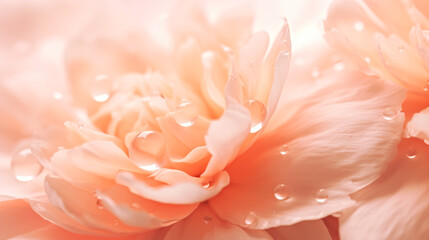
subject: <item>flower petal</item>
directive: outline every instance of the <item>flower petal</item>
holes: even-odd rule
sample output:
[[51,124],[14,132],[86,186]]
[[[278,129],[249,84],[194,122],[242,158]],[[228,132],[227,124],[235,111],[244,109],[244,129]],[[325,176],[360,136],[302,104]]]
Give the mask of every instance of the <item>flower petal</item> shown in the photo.
[[305,221],[289,226],[285,226],[274,228],[267,230],[270,233],[274,240],[280,240],[284,239],[291,240],[312,240],[316,239],[321,240],[331,240],[330,234],[322,220],[315,220],[313,221]]
[[205,204],[201,204],[199,208],[187,218],[173,225],[167,233],[164,240],[186,239],[189,240],[216,240],[229,239],[252,240],[273,240],[266,231],[244,229],[224,221],[216,216],[216,214]]
[[[253,215],[258,220],[246,227],[260,229],[283,225],[290,225],[300,221],[316,219],[326,216],[352,205],[349,195],[374,181],[385,168],[389,160],[394,157],[396,145],[400,138],[404,115],[394,111],[393,119],[387,120],[383,118],[383,113],[389,106],[399,110],[404,97],[402,89],[388,82],[364,75],[358,70],[353,70],[349,62],[342,62],[341,69],[329,67],[321,71],[321,77],[315,80],[306,78],[307,69],[313,69],[317,66],[308,66],[301,73],[299,69],[291,72],[291,78],[286,85],[284,98],[281,106],[271,120],[273,127],[266,130],[248,151],[239,156],[226,170],[231,175],[231,183],[217,196],[209,201],[210,205],[220,217],[240,226],[246,226],[246,216]],[[321,55],[318,64],[333,55]],[[277,196],[275,191],[280,191],[281,196]],[[288,92],[288,87],[294,87],[292,91]]]
[[427,108],[422,111],[413,115],[412,119],[407,123],[406,130],[404,134],[408,137],[416,137],[429,142],[429,108]]
[[[391,166],[381,178],[366,188],[357,193],[353,196],[359,204],[356,207],[346,211],[340,219],[340,238],[346,240],[355,240],[366,239],[370,240],[393,239],[425,239],[429,238],[429,228],[426,227],[428,220],[429,208],[427,199],[429,198],[429,180],[428,176],[429,166],[427,160],[429,157],[429,147],[418,139],[403,139],[399,145],[399,151],[395,160]],[[413,158],[408,158],[411,147],[418,154]]]

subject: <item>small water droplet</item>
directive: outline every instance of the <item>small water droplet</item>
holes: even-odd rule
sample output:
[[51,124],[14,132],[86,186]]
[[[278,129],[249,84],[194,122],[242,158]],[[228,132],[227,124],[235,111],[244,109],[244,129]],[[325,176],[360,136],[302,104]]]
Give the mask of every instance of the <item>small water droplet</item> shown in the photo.
[[78,122],[78,125],[79,129],[84,129],[85,128],[85,124],[82,122]]
[[233,52],[231,48],[225,45],[221,45],[221,46],[223,50],[226,54],[231,55]]
[[248,100],[247,103],[247,107],[250,113],[251,117],[251,126],[250,133],[254,133],[259,132],[262,128],[267,114],[265,106],[263,103],[257,100]]
[[283,157],[284,155],[285,157],[286,153],[287,155],[290,149],[288,145],[285,144],[281,146],[280,149],[280,153]]
[[189,127],[195,124],[196,121],[198,117],[198,111],[197,107],[186,100],[182,100],[182,102],[178,105],[176,110],[173,115],[173,116],[175,120],[180,126],[185,127]]
[[54,92],[53,93],[53,98],[59,100],[61,100],[63,98],[63,94],[61,92],[57,91],[56,91]]
[[276,199],[281,201],[284,200],[288,199],[290,197],[289,194],[289,190],[285,184],[278,184],[274,189],[274,195]]
[[396,118],[399,114],[400,110],[398,107],[389,107],[385,109],[383,113],[383,118],[386,120],[392,120]]
[[320,75],[320,71],[318,70],[313,70],[311,74],[312,77],[315,78],[319,77]]
[[25,148],[14,154],[11,163],[11,169],[16,179],[23,182],[27,182],[32,180],[36,177],[43,171],[43,167],[39,161],[44,157],[43,152],[39,151],[35,148]]
[[139,209],[140,207],[140,205],[139,204],[134,202],[134,203],[131,204],[132,208]]
[[400,45],[399,47],[398,45],[398,51],[402,53],[403,51],[404,53],[404,46]]
[[316,202],[320,203],[324,203],[328,200],[329,196],[328,191],[327,193],[326,189],[320,189],[316,194],[316,199],[315,197]]
[[368,57],[364,57],[364,60],[369,64],[371,61],[372,60]]
[[413,147],[409,147],[406,151],[406,153],[405,153],[407,157],[407,158],[412,159],[414,159],[417,155],[417,149]]
[[100,209],[104,209],[104,206],[102,201],[101,198],[97,198],[96,203],[97,208]]
[[355,21],[354,28],[356,31],[361,31],[363,30],[365,26],[364,25],[361,21],[357,21],[356,23]]
[[202,185],[202,187],[206,189],[210,188],[211,185],[209,181],[205,182],[203,182]]
[[159,162],[166,150],[166,141],[164,137],[161,133],[153,131],[144,131],[137,135],[131,144],[130,152],[130,156],[131,160],[137,164],[141,169],[148,171],[154,171],[160,168]]
[[93,99],[97,102],[104,102],[108,100],[110,96],[111,86],[111,82],[108,76],[104,75],[99,75],[94,79],[93,84],[91,90],[91,95]]
[[120,225],[119,224],[119,220],[118,219],[114,219],[113,221],[113,225],[116,226]]
[[334,70],[339,71],[340,71],[344,70],[345,66],[346,65],[342,62],[339,62],[334,65]]
[[290,55],[290,51],[281,51],[280,53],[284,56],[285,56],[289,57]]
[[257,222],[257,218],[255,214],[252,212],[250,212],[246,217],[244,221],[245,224],[249,226],[250,225],[252,225],[256,223]]
[[212,218],[209,216],[204,216],[203,219],[204,223],[207,224],[211,223],[212,222]]

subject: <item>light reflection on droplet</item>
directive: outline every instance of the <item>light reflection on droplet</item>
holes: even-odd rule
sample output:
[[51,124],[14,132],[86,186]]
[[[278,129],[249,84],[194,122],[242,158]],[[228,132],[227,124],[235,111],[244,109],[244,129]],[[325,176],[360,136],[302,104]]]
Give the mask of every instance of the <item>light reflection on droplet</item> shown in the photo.
[[412,159],[416,158],[417,154],[417,149],[413,147],[409,147],[409,149],[408,147],[405,153],[407,157],[407,158]]
[[211,185],[209,181],[205,182],[203,182],[202,185],[202,187],[206,189],[210,188]]
[[99,198],[97,198],[96,203],[97,208],[101,210],[102,209],[104,209],[104,206],[102,200]]
[[212,218],[209,216],[204,216],[203,219],[204,223],[207,224],[211,223],[212,222]]
[[91,90],[91,95],[93,99],[97,102],[104,102],[108,100],[110,96],[111,86],[111,82],[108,76],[104,75],[99,75],[94,79],[93,84]]
[[40,162],[41,158],[44,158],[43,153],[35,148],[24,148],[15,154],[12,159],[11,164],[11,169],[16,179],[23,182],[27,182],[32,180],[35,178],[43,171],[43,167]]
[[290,197],[289,194],[289,190],[285,184],[280,184],[276,186],[273,191],[276,199],[282,201],[288,199]]
[[251,126],[250,133],[255,133],[261,130],[267,114],[265,106],[263,103],[257,100],[248,100],[247,103],[247,107],[250,113],[251,117]]
[[176,110],[173,115],[175,120],[180,126],[185,127],[189,127],[195,124],[196,121],[198,117],[198,111],[197,107],[188,101],[186,100],[182,100],[182,102],[178,105]]
[[315,201],[316,199],[316,202],[320,203],[324,203],[328,200],[329,196],[328,191],[327,193],[326,189],[320,189],[316,194]]
[[403,51],[404,53],[404,46],[400,45],[399,47],[398,45],[398,51],[402,53]]
[[256,223],[257,219],[256,215],[252,212],[250,212],[246,217],[244,221],[245,224],[248,225],[252,225]]
[[280,149],[280,153],[283,157],[284,155],[285,157],[286,153],[287,155],[290,149],[288,145],[285,144],[281,146]]
[[85,124],[82,122],[78,122],[78,125],[79,129],[84,129],[85,128]]
[[137,135],[134,139],[131,144],[130,153],[131,160],[135,163],[142,169],[148,171],[154,171],[160,168],[159,162],[166,150],[166,142],[165,137],[161,133],[154,131],[144,131]]
[[61,92],[57,91],[54,91],[52,95],[54,99],[61,100],[63,98],[63,94]]
[[396,118],[399,114],[400,110],[398,107],[390,107],[386,108],[383,112],[383,118],[386,120],[392,120]]
[[339,62],[334,65],[334,70],[338,71],[342,71],[345,67],[345,64],[343,62]]
[[354,28],[356,31],[361,31],[363,30],[365,26],[364,26],[363,22],[359,21],[357,21],[356,23],[355,21]]

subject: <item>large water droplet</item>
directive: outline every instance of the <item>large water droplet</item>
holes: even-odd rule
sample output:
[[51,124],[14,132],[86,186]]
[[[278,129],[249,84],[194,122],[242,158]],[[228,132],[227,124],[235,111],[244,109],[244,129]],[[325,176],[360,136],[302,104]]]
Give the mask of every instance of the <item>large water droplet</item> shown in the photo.
[[248,225],[252,225],[256,223],[257,222],[257,218],[255,214],[252,212],[250,212],[246,217],[244,221],[245,224]]
[[154,171],[160,168],[159,162],[166,150],[166,142],[164,137],[161,133],[153,131],[144,131],[137,135],[131,144],[130,153],[131,160],[137,164],[141,169],[148,171]]
[[202,187],[206,189],[210,188],[211,184],[209,181],[204,182],[202,183]]
[[280,149],[280,153],[283,157],[284,155],[285,157],[286,153],[287,155],[290,149],[288,145],[285,144],[281,146]]
[[209,216],[204,216],[203,219],[204,223],[207,224],[211,223],[212,222],[212,218]]
[[285,200],[289,198],[290,196],[289,190],[285,184],[280,184],[276,186],[273,191],[274,191],[274,195],[277,200]]
[[182,101],[178,106],[176,110],[173,114],[173,116],[175,120],[180,126],[185,127],[189,127],[193,125],[196,121],[198,117],[198,111],[197,107],[186,100],[182,100]]
[[405,153],[407,157],[407,158],[412,159],[414,159],[417,155],[417,149],[413,147],[409,147],[409,149],[408,147]]
[[94,79],[91,90],[91,95],[93,99],[97,102],[104,102],[108,100],[110,96],[111,86],[111,81],[108,76],[104,75],[99,75]]
[[36,177],[43,171],[43,167],[40,162],[44,158],[43,153],[35,148],[25,148],[16,153],[13,157],[11,163],[11,169],[17,180],[25,182],[33,180]]
[[255,133],[261,130],[267,114],[265,106],[263,103],[257,100],[248,100],[247,103],[247,107],[250,113],[251,117],[251,127],[250,131],[251,133]]
[[392,120],[396,118],[399,114],[400,110],[398,107],[389,107],[385,109],[383,113],[383,118],[386,120]]
[[96,201],[96,205],[98,209],[103,209],[104,207],[103,203],[101,199],[102,198],[97,198]]
[[320,203],[324,203],[328,200],[329,196],[329,195],[326,189],[320,189],[316,194],[316,199],[315,197],[316,202]]
[[356,31],[362,31],[364,29],[365,25],[362,23],[364,22],[358,21],[356,23],[355,21],[354,28]]

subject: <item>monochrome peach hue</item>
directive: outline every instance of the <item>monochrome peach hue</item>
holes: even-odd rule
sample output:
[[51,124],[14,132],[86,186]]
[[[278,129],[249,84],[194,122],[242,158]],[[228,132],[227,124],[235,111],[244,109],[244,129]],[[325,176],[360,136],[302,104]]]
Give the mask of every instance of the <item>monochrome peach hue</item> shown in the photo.
[[[223,9],[215,17],[202,2],[183,0],[171,7],[135,1],[127,5],[113,1],[102,5],[98,2],[56,1],[39,0],[30,5],[11,1],[0,3],[1,49],[5,49],[7,57],[0,59],[0,111],[6,113],[1,119],[0,212],[1,239],[174,239],[338,239],[335,226],[330,228],[326,217],[356,206],[356,200],[350,196],[377,180],[395,156],[405,117],[400,111],[406,93],[400,86],[376,76],[367,75],[352,55],[332,48],[319,39],[310,46],[294,51],[287,20],[278,18],[279,30],[274,38],[264,31],[253,32],[254,13],[247,4]],[[409,124],[421,135],[428,132],[417,115]],[[12,22],[18,29],[8,29]]]

